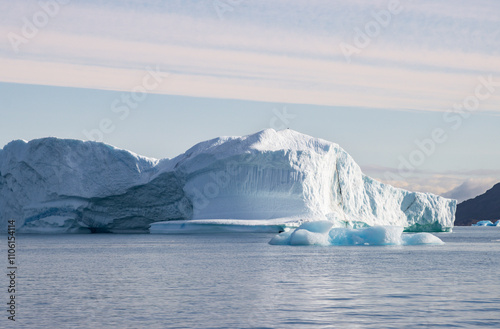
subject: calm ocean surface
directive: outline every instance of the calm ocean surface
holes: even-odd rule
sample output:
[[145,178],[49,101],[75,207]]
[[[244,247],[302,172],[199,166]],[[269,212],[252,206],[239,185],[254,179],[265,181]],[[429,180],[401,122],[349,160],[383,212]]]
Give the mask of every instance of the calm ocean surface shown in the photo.
[[[272,246],[267,243],[274,234],[165,235],[17,235],[18,284],[16,324],[15,328],[434,328],[439,327],[470,328],[481,327],[500,328],[500,227],[456,227],[452,234],[437,234],[446,244],[442,246],[388,246],[312,247]],[[6,291],[9,279],[4,276],[1,296],[3,305],[9,300]],[[5,234],[1,249],[5,273],[7,255]],[[12,325],[4,309],[0,323],[2,328]]]

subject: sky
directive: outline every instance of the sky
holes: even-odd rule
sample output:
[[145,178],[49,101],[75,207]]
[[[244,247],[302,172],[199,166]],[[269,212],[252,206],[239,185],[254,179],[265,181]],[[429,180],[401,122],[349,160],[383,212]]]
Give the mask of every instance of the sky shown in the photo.
[[462,1],[413,1],[409,0],[355,1],[314,0],[310,1],[258,0],[157,1],[152,0],[76,1],[67,0],[17,1],[0,0],[0,147],[15,139],[29,140],[48,136],[102,141],[143,155],[157,158],[174,157],[198,142],[219,136],[240,136],[266,129],[292,129],[337,143],[352,155],[365,174],[394,185],[416,191],[429,192],[463,200],[484,192],[500,179],[500,2],[494,0]]

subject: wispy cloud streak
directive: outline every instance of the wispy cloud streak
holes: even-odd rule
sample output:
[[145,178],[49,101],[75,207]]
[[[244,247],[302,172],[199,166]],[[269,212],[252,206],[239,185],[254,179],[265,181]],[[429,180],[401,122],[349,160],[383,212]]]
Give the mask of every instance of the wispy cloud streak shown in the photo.
[[[243,4],[222,22],[211,7],[202,7],[194,2],[170,2],[163,7],[156,2],[111,2],[99,7],[91,2],[67,4],[29,43],[20,45],[20,53],[14,53],[8,37],[0,40],[0,81],[8,82],[118,90],[126,90],[145,65],[156,65],[172,74],[171,83],[163,85],[156,92],[165,94],[340,106],[358,106],[378,108],[445,111],[471,91],[479,74],[493,74],[500,82],[500,59],[498,47],[480,47],[463,51],[457,39],[448,45],[440,43],[441,36],[427,34],[430,25],[442,32],[447,29],[450,36],[454,35],[453,24],[439,23],[439,19],[451,15],[445,9],[454,7],[451,2],[441,2],[441,7],[427,3],[417,5],[402,1],[405,11],[368,47],[349,64],[338,45],[351,40],[353,27],[362,26],[370,17],[370,12],[388,5],[383,1],[372,3],[360,1],[350,3],[319,1],[292,5],[309,11],[283,11],[289,2],[256,2]],[[2,4],[3,14],[0,35],[15,33],[22,35],[23,18],[31,19],[39,9],[34,1],[18,4]],[[499,21],[487,10],[462,11],[454,11],[455,24],[463,24],[465,40],[478,31],[480,20],[487,19],[483,32],[494,39],[496,31],[487,29]],[[496,95],[482,104],[482,111],[500,111],[500,95]],[[345,15],[353,17],[353,23],[343,28],[340,23]],[[286,19],[289,12],[295,12],[290,18],[304,21],[299,25]],[[485,2],[486,6],[496,7],[495,2]],[[414,35],[421,39],[412,41]],[[320,15],[321,10],[329,15]]]

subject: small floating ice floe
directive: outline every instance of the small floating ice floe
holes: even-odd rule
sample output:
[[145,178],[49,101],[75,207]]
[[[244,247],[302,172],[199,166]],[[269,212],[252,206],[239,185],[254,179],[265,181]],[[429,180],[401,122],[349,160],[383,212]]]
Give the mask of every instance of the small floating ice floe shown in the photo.
[[318,221],[316,222],[308,222],[293,230],[286,231],[275,236],[269,243],[272,245],[307,245],[330,246],[372,245],[441,245],[445,243],[436,236],[429,233],[417,233],[413,234],[403,233],[404,228],[397,226],[376,226],[358,229],[342,228],[333,227],[333,223],[326,221]]
[[470,225],[473,226],[500,226],[500,220],[499,220],[494,224],[492,221],[488,220],[481,220],[483,221],[478,221],[477,223]]

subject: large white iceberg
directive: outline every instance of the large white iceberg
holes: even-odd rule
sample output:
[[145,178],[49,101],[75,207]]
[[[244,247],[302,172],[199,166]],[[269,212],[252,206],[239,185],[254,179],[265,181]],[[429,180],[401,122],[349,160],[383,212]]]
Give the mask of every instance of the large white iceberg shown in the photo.
[[269,129],[243,137],[222,137],[200,143],[175,158],[159,160],[147,158],[101,143],[51,138],[29,141],[13,141],[0,150],[0,221],[4,231],[7,219],[16,219],[19,232],[146,232],[151,224],[155,223],[152,231],[168,233],[168,228],[175,228],[173,220],[196,221],[183,227],[223,226],[234,225],[239,220],[246,220],[244,228],[262,225],[280,230],[284,227],[296,227],[306,221],[329,220],[335,227],[358,227],[379,225],[400,226],[409,231],[447,231],[453,227],[456,201],[429,194],[407,191],[384,184],[364,175],[351,157],[336,144],[288,130],[276,131]]

